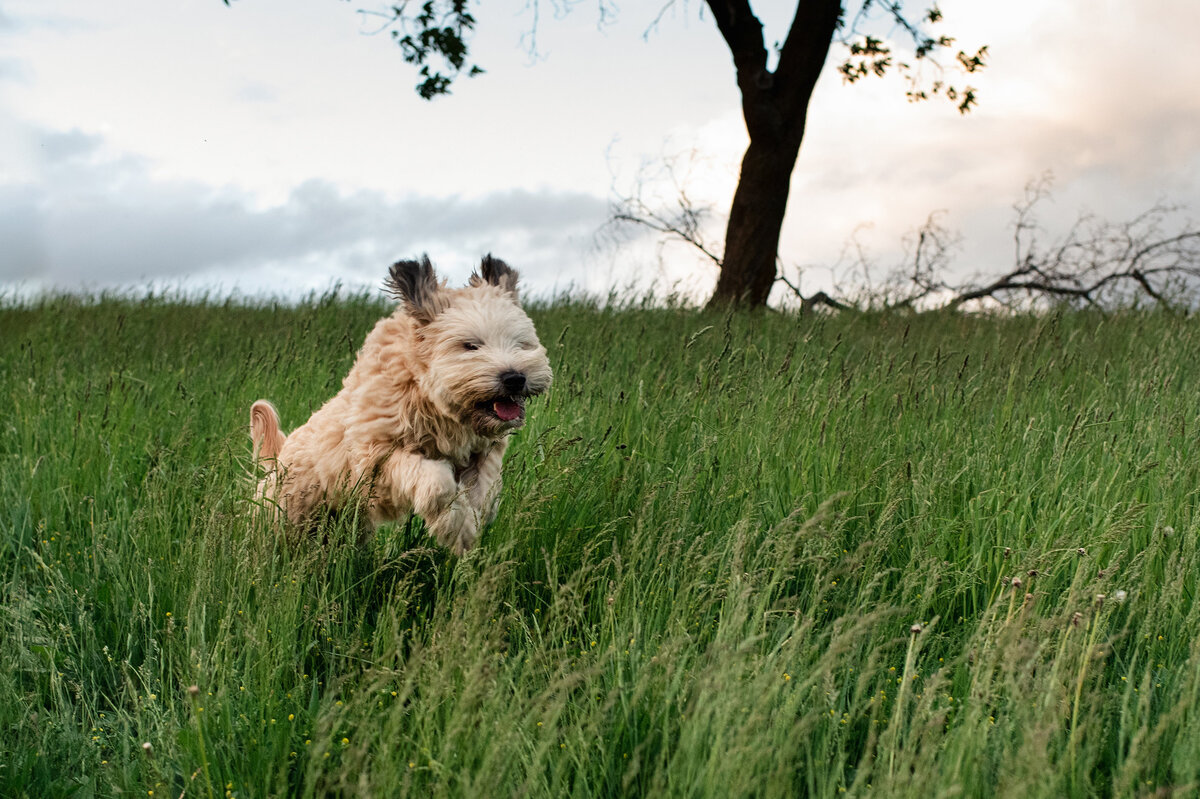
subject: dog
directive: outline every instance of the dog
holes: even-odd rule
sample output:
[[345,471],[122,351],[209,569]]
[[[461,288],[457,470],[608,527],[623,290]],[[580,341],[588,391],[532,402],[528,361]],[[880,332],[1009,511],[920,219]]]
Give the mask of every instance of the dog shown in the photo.
[[265,473],[255,493],[261,508],[295,526],[311,525],[320,512],[356,508],[370,531],[380,524],[419,515],[436,541],[459,556],[475,546],[482,529],[496,518],[500,500],[502,462],[511,434],[526,423],[526,399],[544,393],[552,383],[552,370],[532,322],[519,305],[516,270],[488,254],[465,288],[450,289],[436,276],[429,259],[399,261],[391,267],[384,288],[399,302],[393,314],[380,320],[367,337],[339,393],[311,416],[307,423],[285,436],[275,406],[263,399],[251,406],[250,425],[254,460]]

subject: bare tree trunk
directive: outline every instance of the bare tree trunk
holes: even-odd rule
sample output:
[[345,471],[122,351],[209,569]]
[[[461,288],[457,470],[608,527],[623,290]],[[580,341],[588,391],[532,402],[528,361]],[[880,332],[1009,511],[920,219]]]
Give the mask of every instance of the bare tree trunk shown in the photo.
[[798,148],[770,145],[752,140],[743,159],[740,176],[729,217],[720,275],[709,305],[743,304],[753,308],[765,305],[776,278],[776,262],[781,231],[789,195],[790,179],[798,153]]
[[709,306],[734,304],[763,307],[776,278],[776,256],[789,193],[790,179],[803,137],[809,101],[827,55],[842,12],[841,0],[800,0],[774,72],[768,69],[761,22],[754,16],[748,0],[706,0],[719,29],[733,56],[750,143],[745,155],[730,214],[721,273]]

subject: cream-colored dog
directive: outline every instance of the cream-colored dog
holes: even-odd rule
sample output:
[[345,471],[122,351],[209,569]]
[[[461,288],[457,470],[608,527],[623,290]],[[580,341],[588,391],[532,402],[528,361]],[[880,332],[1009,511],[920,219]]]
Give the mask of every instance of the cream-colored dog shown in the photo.
[[488,255],[464,289],[448,289],[435,275],[428,258],[392,265],[386,287],[401,301],[394,313],[378,322],[360,350],[340,392],[290,435],[282,434],[278,413],[269,401],[259,400],[251,407],[251,432],[256,460],[266,472],[256,492],[263,506],[281,512],[294,526],[311,523],[320,509],[360,508],[370,528],[417,513],[438,542],[460,555],[475,545],[482,527],[495,519],[499,503],[502,461],[511,433],[524,424],[526,398],[546,391],[553,374],[531,321],[518,304],[516,271]]

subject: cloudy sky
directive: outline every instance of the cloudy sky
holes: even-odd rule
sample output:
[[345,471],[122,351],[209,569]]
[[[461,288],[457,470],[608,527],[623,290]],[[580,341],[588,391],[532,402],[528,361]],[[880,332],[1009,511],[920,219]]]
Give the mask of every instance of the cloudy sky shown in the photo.
[[[194,0],[0,0],[0,295],[52,288],[75,290],[153,285],[288,297],[329,286],[377,286],[390,261],[426,251],[453,280],[464,279],[481,254],[491,251],[519,268],[534,293],[655,285],[705,296],[716,271],[685,248],[600,236],[614,192],[629,192],[641,174],[648,194],[665,193],[660,162],[672,158],[693,200],[715,208],[710,236],[719,239],[746,140],[730,56],[701,2],[680,0],[649,30],[661,2],[623,4],[612,23],[599,25],[594,2],[560,15],[544,0],[533,54],[527,37],[534,21],[525,1],[483,3],[473,50],[488,74],[456,85],[452,96],[425,103],[412,90],[416,75],[370,14],[378,0]],[[964,272],[997,270],[1011,262],[1012,206],[1030,180],[1052,171],[1056,190],[1042,217],[1049,236],[1084,210],[1119,221],[1162,201],[1200,209],[1200,55],[1181,32],[1200,29],[1200,4],[1193,0],[1013,0],[1005,4],[943,0],[944,28],[964,48],[990,47],[990,67],[970,81],[979,89],[980,107],[963,118],[946,101],[909,105],[899,79],[842,85],[832,58],[811,105],[808,132],[796,171],[781,252],[790,275],[814,290],[847,269],[850,241],[883,267],[899,258],[902,239],[933,212],[964,237],[956,267]],[[785,37],[790,2],[757,0],[771,42]]]

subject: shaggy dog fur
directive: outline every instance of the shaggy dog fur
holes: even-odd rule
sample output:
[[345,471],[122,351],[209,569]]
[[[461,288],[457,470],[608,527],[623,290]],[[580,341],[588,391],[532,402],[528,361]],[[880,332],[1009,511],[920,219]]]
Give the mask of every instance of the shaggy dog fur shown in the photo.
[[553,379],[545,350],[540,344],[531,321],[518,304],[516,271],[488,255],[464,289],[450,289],[438,280],[428,259],[398,262],[391,268],[386,288],[401,301],[394,313],[375,324],[338,394],[289,435],[281,433],[278,413],[269,401],[260,400],[251,407],[251,432],[256,460],[266,472],[257,493],[263,507],[274,509],[294,525],[310,524],[319,510],[356,507],[364,511],[370,527],[418,513],[438,542],[460,555],[475,544],[482,527],[494,520],[499,504],[502,459],[511,433],[524,424],[526,398],[545,392]]

